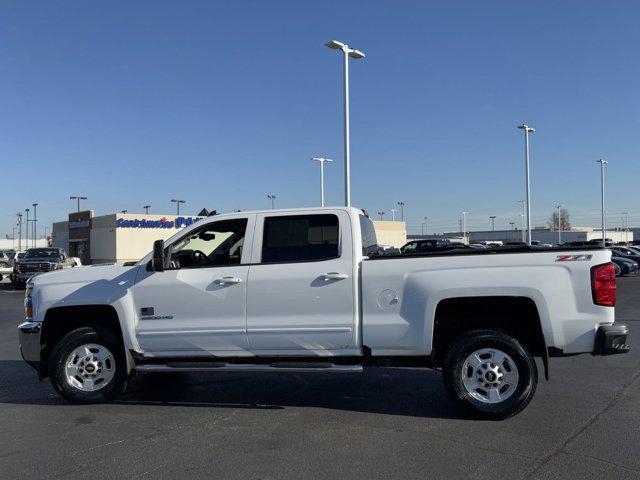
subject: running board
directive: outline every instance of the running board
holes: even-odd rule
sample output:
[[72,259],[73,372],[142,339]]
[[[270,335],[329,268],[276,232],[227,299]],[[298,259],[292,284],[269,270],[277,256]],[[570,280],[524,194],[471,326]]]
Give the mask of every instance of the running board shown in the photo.
[[363,371],[362,365],[338,365],[322,362],[280,362],[268,364],[232,364],[221,362],[173,362],[165,364],[142,364],[136,365],[135,369],[139,372],[193,372],[214,371],[237,372],[318,372],[341,373],[359,373]]

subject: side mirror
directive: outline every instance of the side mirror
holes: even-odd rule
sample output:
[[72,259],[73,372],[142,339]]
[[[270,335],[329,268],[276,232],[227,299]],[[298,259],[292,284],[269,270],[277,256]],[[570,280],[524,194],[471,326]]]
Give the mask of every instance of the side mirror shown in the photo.
[[160,272],[165,270],[165,255],[164,240],[155,240],[153,246],[153,255],[151,263],[151,267],[152,271]]

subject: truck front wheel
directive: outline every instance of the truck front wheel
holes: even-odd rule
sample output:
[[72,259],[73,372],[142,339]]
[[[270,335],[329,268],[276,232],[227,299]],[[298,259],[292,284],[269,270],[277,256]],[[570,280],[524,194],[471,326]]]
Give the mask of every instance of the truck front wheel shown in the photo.
[[473,417],[496,420],[508,418],[522,411],[532,399],[537,385],[537,368],[533,357],[524,345],[509,335],[498,330],[477,330],[466,333],[454,341],[446,351],[443,363],[443,379],[446,390],[456,404]]
[[52,352],[49,364],[49,374],[52,384],[58,393],[66,400],[72,403],[80,403],[85,404],[110,402],[124,390],[126,383],[126,362],[122,347],[114,336],[107,332],[88,327],[83,327],[70,332],[57,343]]

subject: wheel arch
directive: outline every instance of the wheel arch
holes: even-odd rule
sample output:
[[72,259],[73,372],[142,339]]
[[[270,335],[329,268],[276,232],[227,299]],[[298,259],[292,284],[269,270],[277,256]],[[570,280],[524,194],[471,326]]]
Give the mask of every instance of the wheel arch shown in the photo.
[[96,304],[94,305],[64,306],[50,308],[46,313],[42,324],[41,337],[41,355],[39,373],[40,379],[45,378],[48,374],[49,359],[56,344],[68,333],[78,328],[85,327],[92,327],[109,333],[114,336],[122,347],[127,360],[127,371],[130,372],[134,367],[134,362],[124,340],[123,332],[117,310],[111,305]]
[[534,356],[541,357],[544,365],[546,379],[549,379],[548,351],[539,309],[536,303],[532,298],[524,296],[480,296],[445,298],[439,301],[436,306],[433,325],[431,356],[435,366],[442,367],[444,354],[449,345],[459,336],[470,330],[491,328],[502,331],[516,338],[524,344]]

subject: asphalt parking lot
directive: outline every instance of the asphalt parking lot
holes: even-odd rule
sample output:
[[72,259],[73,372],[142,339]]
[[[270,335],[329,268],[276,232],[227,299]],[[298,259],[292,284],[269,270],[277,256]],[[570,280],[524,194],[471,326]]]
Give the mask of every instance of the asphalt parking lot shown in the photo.
[[[438,372],[403,369],[369,369],[363,375],[292,374],[148,374],[135,377],[121,400],[109,405],[69,406],[56,395],[47,380],[39,383],[33,370],[20,360],[16,327],[22,317],[22,292],[13,291],[6,282],[0,285],[0,473],[1,479],[76,478],[217,478],[222,479],[383,478],[422,479],[426,478],[581,479],[639,479],[640,473],[640,349],[632,333],[634,348],[630,354],[603,358],[587,355],[551,360],[551,381],[541,380],[535,399],[522,414],[503,422],[473,421],[459,417],[445,396]],[[620,279],[617,318],[640,330],[640,277]]]

